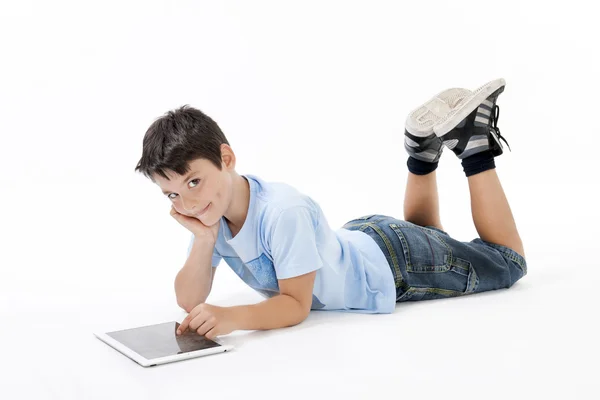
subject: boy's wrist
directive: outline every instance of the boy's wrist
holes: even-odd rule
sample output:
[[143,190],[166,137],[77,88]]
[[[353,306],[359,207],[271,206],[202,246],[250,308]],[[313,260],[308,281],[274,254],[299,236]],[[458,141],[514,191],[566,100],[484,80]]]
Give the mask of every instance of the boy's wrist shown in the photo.
[[245,330],[249,329],[247,321],[251,318],[252,310],[253,305],[241,305],[239,306],[234,306],[229,308],[231,313],[231,320],[232,320],[236,330]]
[[198,243],[202,245],[210,245],[214,246],[216,242],[214,238],[208,235],[204,234],[200,234],[198,235],[194,235],[194,243]]

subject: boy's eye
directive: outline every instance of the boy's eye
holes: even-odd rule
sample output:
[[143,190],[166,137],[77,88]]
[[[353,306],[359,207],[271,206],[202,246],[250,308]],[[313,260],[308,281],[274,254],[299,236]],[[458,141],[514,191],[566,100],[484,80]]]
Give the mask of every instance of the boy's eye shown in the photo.
[[[170,196],[173,195],[177,195],[174,193],[172,193],[166,196],[171,200],[175,198]],[[190,181],[190,184],[197,181],[199,182],[199,179],[194,179]],[[197,185],[193,184],[195,185],[190,187],[194,187]]]

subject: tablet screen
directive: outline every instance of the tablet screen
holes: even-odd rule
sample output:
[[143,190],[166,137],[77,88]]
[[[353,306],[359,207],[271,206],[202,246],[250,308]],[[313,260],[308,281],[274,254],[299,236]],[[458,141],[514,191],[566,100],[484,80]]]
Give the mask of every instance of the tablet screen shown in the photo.
[[124,330],[111,332],[107,332],[106,334],[147,359],[157,358],[200,350],[219,346],[221,345],[196,333],[188,330],[182,335],[177,336],[176,331],[180,324],[176,321]]

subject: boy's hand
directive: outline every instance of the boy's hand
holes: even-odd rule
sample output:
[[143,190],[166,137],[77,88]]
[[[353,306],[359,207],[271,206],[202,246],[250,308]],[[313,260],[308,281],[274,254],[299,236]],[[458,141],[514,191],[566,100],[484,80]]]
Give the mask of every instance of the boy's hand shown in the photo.
[[218,233],[220,228],[220,220],[216,221],[218,222],[211,226],[204,225],[198,218],[187,216],[178,212],[172,204],[170,214],[174,218],[183,226],[191,232],[193,233],[196,238],[201,237],[205,237],[212,241],[216,243],[218,237]]
[[237,325],[232,308],[215,306],[205,303],[201,303],[192,310],[181,323],[177,330],[177,336],[183,333],[188,329],[206,337],[210,340],[219,335],[225,335],[230,333],[237,329]]

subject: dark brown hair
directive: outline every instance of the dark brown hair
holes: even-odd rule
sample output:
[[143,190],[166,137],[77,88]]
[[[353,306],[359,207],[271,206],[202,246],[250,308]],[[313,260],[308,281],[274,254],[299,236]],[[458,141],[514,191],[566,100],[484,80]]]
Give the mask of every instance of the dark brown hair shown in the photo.
[[221,162],[221,144],[229,144],[227,139],[215,121],[199,110],[185,105],[177,109],[169,111],[154,121],[147,130],[143,139],[143,145],[142,156],[134,171],[139,171],[154,182],[152,175],[157,174],[168,180],[165,170],[170,170],[182,176],[190,170],[189,162],[199,159],[207,159],[220,170],[222,169]]

